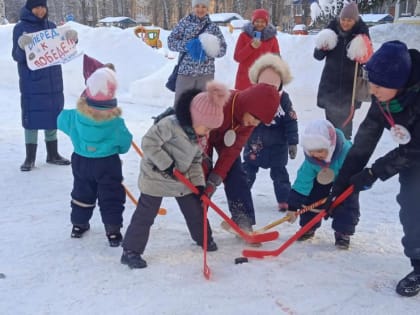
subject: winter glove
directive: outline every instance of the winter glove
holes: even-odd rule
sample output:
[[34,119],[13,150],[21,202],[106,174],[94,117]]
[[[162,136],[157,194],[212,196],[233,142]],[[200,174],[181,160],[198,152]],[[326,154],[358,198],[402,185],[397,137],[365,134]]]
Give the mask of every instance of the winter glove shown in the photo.
[[354,192],[359,192],[365,190],[370,189],[377,179],[377,177],[375,176],[370,168],[364,168],[362,171],[354,175],[350,178],[350,183],[353,184],[354,188]]
[[76,30],[70,29],[65,32],[65,38],[66,40],[70,40],[77,43],[78,41],[78,34]]
[[207,198],[211,198],[214,193],[219,185],[221,184],[222,180],[222,178],[218,175],[212,172],[211,172],[207,180],[205,189],[204,190],[204,194],[205,194],[209,197]]
[[18,46],[23,50],[25,50],[25,46],[26,46],[32,43],[32,37],[26,33],[23,33],[18,39]]
[[289,210],[286,212],[286,216],[289,217],[288,222],[292,224],[296,221],[297,217],[297,213],[298,212]]
[[168,176],[174,178],[175,178],[174,174],[175,162],[172,162],[172,163],[167,169],[163,170],[163,174],[164,173]]
[[192,59],[197,62],[202,62],[206,61],[206,54],[199,39],[197,38],[192,38],[186,45],[187,50]]
[[289,155],[290,159],[295,159],[297,154],[297,145],[289,145],[288,150],[289,148]]
[[198,191],[197,195],[200,199],[203,194],[204,194],[205,186],[201,185],[197,186],[194,187],[198,190]]

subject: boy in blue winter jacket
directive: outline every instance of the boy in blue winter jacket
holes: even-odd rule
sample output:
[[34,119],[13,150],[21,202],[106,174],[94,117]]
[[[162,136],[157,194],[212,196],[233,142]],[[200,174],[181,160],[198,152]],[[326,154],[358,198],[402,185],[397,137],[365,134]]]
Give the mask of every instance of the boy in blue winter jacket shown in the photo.
[[122,226],[125,197],[125,193],[122,183],[122,166],[119,154],[126,153],[130,148],[132,137],[121,117],[121,110],[117,105],[115,94],[117,84],[115,72],[105,67],[97,70],[87,79],[84,97],[80,97],[76,109],[62,111],[58,117],[58,128],[71,137],[74,149],[71,160],[74,179],[71,204],[71,221],[73,225],[71,238],[81,238],[86,231],[90,229],[89,221],[92,216],[97,198],[110,247],[118,247],[123,239],[120,230]]
[[[305,158],[298,171],[297,176],[290,193],[288,202],[289,208],[287,213],[290,217],[289,222],[293,223],[296,219],[296,211],[306,205],[309,205],[328,196],[334,180],[342,166],[346,156],[352,145],[350,141],[346,139],[342,131],[336,128],[326,119],[311,121],[306,128],[302,137],[301,142],[304,150]],[[348,249],[350,242],[350,235],[354,234],[360,215],[359,208],[358,194],[356,192],[346,199],[334,215],[332,226],[335,231],[335,245],[341,249]],[[317,213],[314,211],[309,211],[300,215],[300,225],[303,226],[311,220]],[[299,240],[302,241],[312,238],[315,234],[315,230],[321,226],[321,221],[305,234],[301,236]]]
[[[270,68],[280,76],[279,88],[280,94],[280,102],[277,114],[269,125],[261,124],[255,128],[244,149],[243,156],[243,168],[247,175],[247,180],[250,187],[252,187],[255,181],[257,173],[260,167],[266,169],[270,168],[270,176],[273,181],[275,194],[278,205],[278,210],[285,211],[288,209],[287,201],[291,187],[289,176],[286,166],[288,161],[288,154],[291,159],[296,158],[298,138],[298,129],[297,118],[292,106],[289,96],[283,89],[283,85],[291,82],[291,75],[287,64],[282,60],[273,62],[278,59],[278,55],[268,53],[259,58],[250,68],[249,76],[252,83],[257,83],[262,79],[260,75],[264,69]],[[266,76],[267,72],[262,74]]]

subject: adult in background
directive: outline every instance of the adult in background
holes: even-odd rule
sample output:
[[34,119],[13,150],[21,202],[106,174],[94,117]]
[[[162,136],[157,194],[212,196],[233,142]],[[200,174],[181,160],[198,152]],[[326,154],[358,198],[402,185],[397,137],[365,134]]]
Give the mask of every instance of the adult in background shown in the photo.
[[[38,138],[38,129],[44,129],[47,152],[47,163],[59,165],[69,165],[70,161],[60,156],[57,150],[57,117],[62,110],[64,105],[62,70],[60,65],[52,66],[47,68],[36,70],[30,70],[26,62],[25,47],[32,43],[32,37],[25,33],[31,33],[43,30],[56,28],[55,24],[48,20],[47,0],[27,0],[25,6],[21,9],[20,18],[20,22],[16,24],[13,30],[13,43],[12,54],[13,58],[17,63],[18,68],[21,97],[22,123],[25,135],[26,153],[26,157],[24,163],[20,166],[21,171],[29,171],[33,169],[35,162]],[[77,31],[70,30],[65,33],[66,39],[77,41]]]
[[325,29],[319,33],[316,39],[316,47],[314,51],[314,58],[318,60],[326,59],[319,85],[317,99],[317,106],[324,109],[326,118],[337,128],[341,129],[347,139],[351,139],[352,133],[352,128],[353,108],[356,109],[360,108],[362,102],[356,102],[352,108],[352,97],[354,77],[356,62],[348,57],[347,47],[350,46],[352,41],[357,35],[362,34],[369,36],[369,31],[367,26],[362,20],[359,15],[359,11],[355,2],[351,2],[344,6],[338,17],[331,21]]
[[[419,202],[420,184],[420,51],[413,49],[408,50],[406,45],[399,41],[391,41],[383,44],[371,58],[366,65],[372,98],[372,102],[366,117],[360,126],[355,137],[354,142],[334,183],[329,200],[333,200],[352,183],[355,192],[369,189],[378,178],[384,181],[399,173],[400,191],[397,198],[400,208],[399,216],[403,229],[402,243],[405,255],[410,259],[413,270],[397,284],[396,291],[403,296],[414,296],[420,292],[420,210]],[[395,148],[382,156],[376,159],[370,167],[366,167],[385,129],[388,129],[395,143]],[[332,212],[340,211],[339,206]]]
[[236,44],[234,55],[234,60],[239,63],[235,83],[235,89],[243,90],[252,84],[249,79],[248,72],[252,64],[262,55],[268,53],[280,54],[279,44],[276,36],[277,32],[275,26],[269,23],[269,14],[267,10],[263,9],[256,9],[252,15],[252,21],[244,26],[241,34],[240,34]]
[[181,19],[172,31],[168,38],[168,46],[170,50],[179,52],[179,59],[184,54],[179,66],[176,84],[174,106],[177,102],[180,95],[186,90],[194,88],[204,90],[207,82],[214,79],[215,67],[215,58],[219,58],[224,56],[226,52],[226,43],[223,35],[217,25],[211,21],[208,14],[209,0],[192,0],[193,12]]

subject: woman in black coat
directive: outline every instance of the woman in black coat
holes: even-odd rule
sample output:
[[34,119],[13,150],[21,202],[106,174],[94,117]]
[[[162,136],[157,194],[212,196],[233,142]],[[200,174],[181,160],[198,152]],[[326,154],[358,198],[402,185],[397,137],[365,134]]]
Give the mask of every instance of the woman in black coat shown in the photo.
[[[48,20],[48,10],[46,0],[27,0],[25,6],[21,9],[20,20],[15,26],[13,30],[13,43],[12,54],[13,58],[17,63],[19,78],[21,97],[22,125],[25,131],[26,157],[24,162],[21,166],[21,171],[29,171],[34,167],[37,145],[38,129],[45,129],[45,138],[47,150],[47,163],[59,165],[69,165],[70,161],[60,156],[57,150],[57,117],[64,105],[63,82],[61,66],[57,65],[37,70],[32,70],[27,66],[25,51],[25,46],[32,43],[32,37],[28,34],[44,30],[56,28],[56,25]],[[68,30],[65,35],[67,39],[77,40],[77,33],[73,30]]]
[[[408,50],[406,45],[399,41],[391,41],[383,44],[366,65],[372,97],[372,103],[366,117],[360,126],[355,137],[353,146],[350,150],[334,184],[329,199],[332,200],[352,183],[355,192],[370,188],[378,178],[384,181],[399,173],[400,191],[396,199],[400,206],[400,218],[404,235],[402,239],[405,254],[411,261],[413,271],[399,282],[396,289],[397,293],[404,296],[414,296],[420,292],[420,207],[419,203],[420,187],[420,51],[412,49]],[[385,128],[389,129],[392,137],[397,147],[375,160],[370,168],[365,168],[377,145]],[[338,206],[333,213],[345,210]]]
[[[343,132],[346,138],[350,140],[352,133],[352,97],[354,77],[356,61],[350,59],[347,55],[347,48],[350,43],[357,35],[362,34],[369,36],[369,31],[367,25],[360,19],[356,3],[352,2],[343,8],[339,16],[328,24],[327,28],[318,34],[318,38],[328,36],[324,43],[317,45],[314,51],[314,58],[318,60],[326,59],[318,90],[317,101],[317,106],[321,108],[325,109],[326,119],[330,121],[336,128],[340,128]],[[353,105],[355,109],[360,108],[361,102],[357,102]],[[336,42],[335,48],[332,45]]]

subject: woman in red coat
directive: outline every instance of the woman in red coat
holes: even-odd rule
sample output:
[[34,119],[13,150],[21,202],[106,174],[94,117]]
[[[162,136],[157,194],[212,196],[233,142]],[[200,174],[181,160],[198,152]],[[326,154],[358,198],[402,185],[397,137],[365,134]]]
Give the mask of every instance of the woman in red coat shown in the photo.
[[243,27],[243,31],[238,38],[234,54],[234,60],[239,63],[235,84],[235,89],[243,90],[252,85],[248,77],[248,71],[250,67],[255,61],[257,58],[266,53],[271,53],[280,54],[280,50],[276,35],[278,34],[275,26],[269,23],[269,13],[264,9],[256,9],[252,15],[252,21]]

